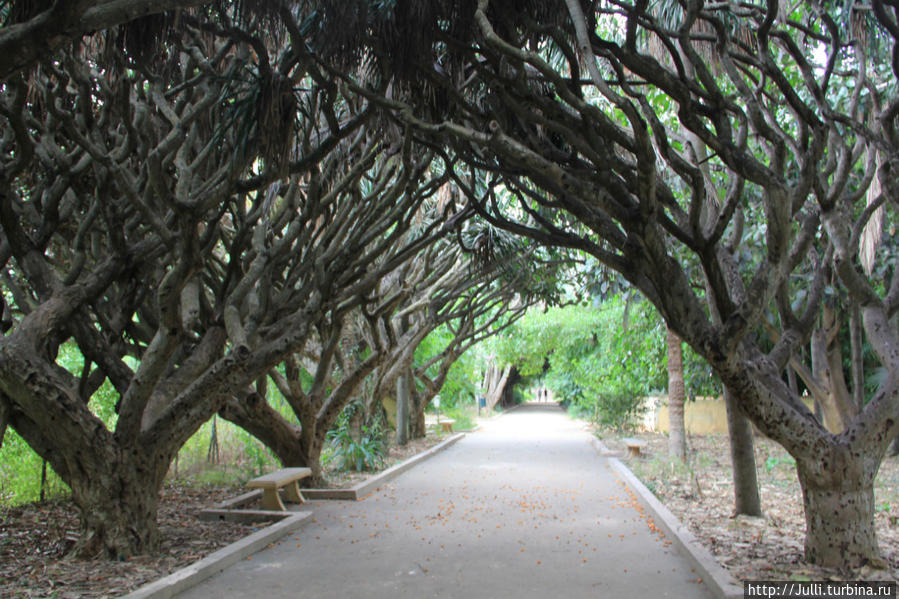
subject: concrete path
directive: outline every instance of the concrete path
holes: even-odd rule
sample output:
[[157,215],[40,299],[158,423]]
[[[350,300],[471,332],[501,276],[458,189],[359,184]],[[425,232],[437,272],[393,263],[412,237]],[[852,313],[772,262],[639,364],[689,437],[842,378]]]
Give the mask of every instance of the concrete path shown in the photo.
[[185,599],[242,597],[291,598],[554,598],[709,598],[713,596],[690,566],[645,514],[633,494],[589,444],[589,434],[553,405],[532,405],[513,410],[385,486],[378,493],[360,502],[316,501],[303,506],[314,512],[313,522],[275,545],[230,568],[180,596]]

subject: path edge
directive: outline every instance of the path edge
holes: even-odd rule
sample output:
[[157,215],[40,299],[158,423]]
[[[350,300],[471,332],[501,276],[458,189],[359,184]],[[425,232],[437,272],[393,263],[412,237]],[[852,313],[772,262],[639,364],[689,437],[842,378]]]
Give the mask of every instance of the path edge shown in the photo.
[[195,586],[232,565],[267,547],[283,537],[301,527],[312,516],[312,512],[304,511],[295,513],[280,521],[226,546],[193,563],[162,578],[144,585],[129,594],[123,595],[121,599],[169,599],[177,594]]
[[[261,550],[301,527],[313,514],[307,510],[293,513],[282,520],[233,543],[197,561],[158,580],[148,583],[125,595],[120,599],[169,599]],[[450,446],[465,436],[465,431],[452,436],[435,446],[383,471],[379,474],[348,489],[303,489],[302,493],[308,499],[342,499],[361,500],[377,490],[380,486]],[[258,493],[250,491],[247,495]],[[246,498],[242,495],[238,500]]]
[[616,457],[608,455],[609,449],[597,438],[591,435],[591,444],[596,451],[608,459],[611,465],[640,497],[643,503],[652,514],[656,522],[684,553],[705,583],[719,599],[740,599],[744,597],[743,588],[729,572],[725,570],[687,527],[683,525],[671,511],[655,497],[627,466]]
[[467,432],[459,432],[431,448],[415,455],[389,468],[374,476],[346,489],[302,489],[301,491],[304,497],[309,500],[344,500],[357,501],[362,500],[376,491],[384,484],[392,480],[421,462],[432,457],[455,443],[465,436]]

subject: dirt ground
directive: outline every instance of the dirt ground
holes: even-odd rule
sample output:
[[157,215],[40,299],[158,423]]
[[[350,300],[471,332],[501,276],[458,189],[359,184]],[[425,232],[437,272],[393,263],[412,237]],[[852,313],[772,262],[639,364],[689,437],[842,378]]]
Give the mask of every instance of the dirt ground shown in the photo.
[[[727,441],[723,435],[694,436],[689,439],[690,455],[687,466],[676,464],[667,458],[667,439],[664,435],[639,434],[648,443],[642,457],[624,461],[690,530],[737,579],[795,580],[899,579],[899,458],[888,458],[882,465],[875,490],[877,535],[887,568],[868,567],[853,573],[818,569],[802,561],[804,525],[800,492],[792,460],[777,444],[763,438],[756,438],[756,463],[765,518],[761,519],[733,518],[731,474]],[[122,562],[70,560],[63,557],[78,535],[77,515],[71,503],[64,500],[0,510],[0,597],[23,598],[27,597],[88,598],[115,597],[172,572],[264,526],[201,522],[196,516],[201,509],[245,491],[240,485],[196,486],[173,482],[164,487],[160,504],[161,547],[159,553]],[[401,448],[392,448],[384,466],[389,467],[440,442],[442,438],[430,436]],[[326,475],[329,487],[351,486],[373,473],[342,473],[330,470]],[[602,440],[612,449],[625,449],[618,437],[608,436]]]
[[[186,566],[227,545],[248,535],[269,523],[247,525],[222,522],[202,522],[197,517],[202,509],[245,492],[245,488],[237,484],[198,486],[180,481],[166,484],[161,494],[159,516],[161,546],[157,554],[137,557],[123,562],[66,559],[65,555],[77,539],[79,523],[74,505],[68,499],[31,504],[0,510],[0,598],[56,598],[61,599],[117,597]],[[385,469],[440,442],[443,438],[430,436],[401,447],[391,448],[385,461]],[[374,474],[325,471],[329,487],[350,486]]]
[[[655,434],[637,434],[648,443],[643,456],[623,460],[654,494],[687,526],[726,569],[738,580],[899,580],[899,458],[886,458],[882,464],[875,486],[877,538],[886,563],[881,567],[867,566],[856,572],[836,571],[814,567],[803,561],[803,543],[805,526],[800,489],[793,460],[779,445],[765,438],[757,437],[755,443],[756,465],[764,518],[733,518],[733,495],[728,441],[726,435],[691,436],[688,441],[689,453],[687,467],[668,459],[667,436]],[[619,438],[610,436],[602,441],[612,449],[625,450]]]
[[189,564],[220,548],[253,532],[257,526],[218,522],[202,522],[196,517],[200,510],[240,492],[238,487],[187,487],[169,483],[162,492],[158,522],[162,541],[158,554],[138,557],[124,562],[66,559],[65,555],[77,538],[79,525],[76,510],[69,500],[60,500],[37,504],[30,504],[0,511],[0,597],[85,598],[116,597]]

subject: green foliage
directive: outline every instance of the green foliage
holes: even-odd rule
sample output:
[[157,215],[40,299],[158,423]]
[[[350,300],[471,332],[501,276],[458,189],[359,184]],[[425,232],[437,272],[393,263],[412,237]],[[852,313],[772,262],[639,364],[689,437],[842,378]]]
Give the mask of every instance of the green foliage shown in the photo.
[[[481,366],[483,359],[473,347],[457,358],[450,368],[445,381],[439,392],[443,408],[449,409],[458,406],[470,404],[478,391],[477,383],[481,380]],[[452,334],[445,326],[441,326],[429,334],[417,347],[414,356],[414,365],[419,366],[444,350],[452,340]],[[434,365],[428,372],[428,376],[436,376],[438,366]]]
[[[43,461],[11,427],[6,432],[0,452],[0,504],[11,506],[38,500],[40,496]],[[110,430],[114,429],[117,418],[115,407],[118,400],[118,394],[108,380],[92,395],[89,405],[90,409],[105,425]],[[84,358],[74,343],[65,343],[60,347],[56,362],[72,374],[80,376],[83,368]],[[69,488],[48,465],[45,489],[45,499],[69,494]]]
[[212,419],[204,424],[181,448],[171,474],[178,480],[200,485],[221,484],[243,484],[249,479],[281,467],[279,461],[264,445],[238,426],[221,418],[216,418],[216,426],[219,451],[217,458],[210,448],[212,437]]
[[386,451],[385,432],[381,418],[372,419],[369,423],[362,424],[358,432],[353,430],[353,418],[362,407],[357,403],[352,403],[345,407],[334,427],[326,433],[329,445],[328,460],[338,460],[338,466],[341,470],[360,472],[367,470],[373,470],[383,466]]
[[[115,409],[119,396],[110,382],[107,379],[91,397],[89,406],[93,414],[103,421],[108,430],[114,430],[117,420]],[[56,362],[75,376],[81,376],[84,363],[84,359],[76,344],[69,342],[60,346]]]
[[358,472],[376,469],[384,464],[384,445],[383,436],[377,426],[373,427],[363,425],[360,437],[357,439],[350,430],[344,427],[329,431],[328,439],[334,449],[333,458],[339,460],[339,467],[343,470],[349,470]]
[[441,400],[447,408],[460,407],[472,404],[478,391],[477,385],[481,378],[480,369],[480,364],[475,353],[467,352],[458,359],[452,365],[443,386],[440,391]]
[[[12,506],[39,500],[40,496],[42,460],[14,430],[7,429],[0,452],[0,505]],[[45,498],[62,497],[70,492],[67,487],[49,466],[47,472],[47,483],[45,489]]]
[[251,470],[251,476],[253,477],[261,475],[271,468],[273,460],[269,450],[259,441],[249,433],[240,429],[238,433],[238,438],[242,445],[244,455]]
[[[532,311],[495,344],[498,360],[515,364],[524,377],[540,378],[575,415],[589,418],[604,427],[620,429],[630,426],[639,415],[643,397],[667,387],[665,324],[647,301],[626,301],[618,294],[595,307],[575,306],[551,309],[544,312]],[[691,351],[685,347],[685,379],[691,394],[716,394],[718,384],[706,364]]]
[[447,419],[451,419],[455,421],[453,426],[454,430],[459,431],[472,430],[475,426],[475,421],[476,407],[468,406],[460,406],[448,409],[444,412],[441,408],[441,420]]

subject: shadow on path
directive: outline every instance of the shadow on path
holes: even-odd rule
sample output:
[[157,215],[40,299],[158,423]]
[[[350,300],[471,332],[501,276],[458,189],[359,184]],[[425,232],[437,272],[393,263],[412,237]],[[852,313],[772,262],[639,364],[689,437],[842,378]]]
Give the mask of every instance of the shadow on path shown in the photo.
[[709,598],[713,596],[692,571],[688,561],[656,530],[625,485],[589,443],[590,435],[555,404],[530,404],[510,411],[430,460],[397,478],[372,496],[361,502],[318,501],[304,505],[314,513],[312,524],[179,596],[186,599],[242,597],[303,598],[360,597],[392,599],[434,597],[474,598],[631,597],[637,599],[662,597]]

